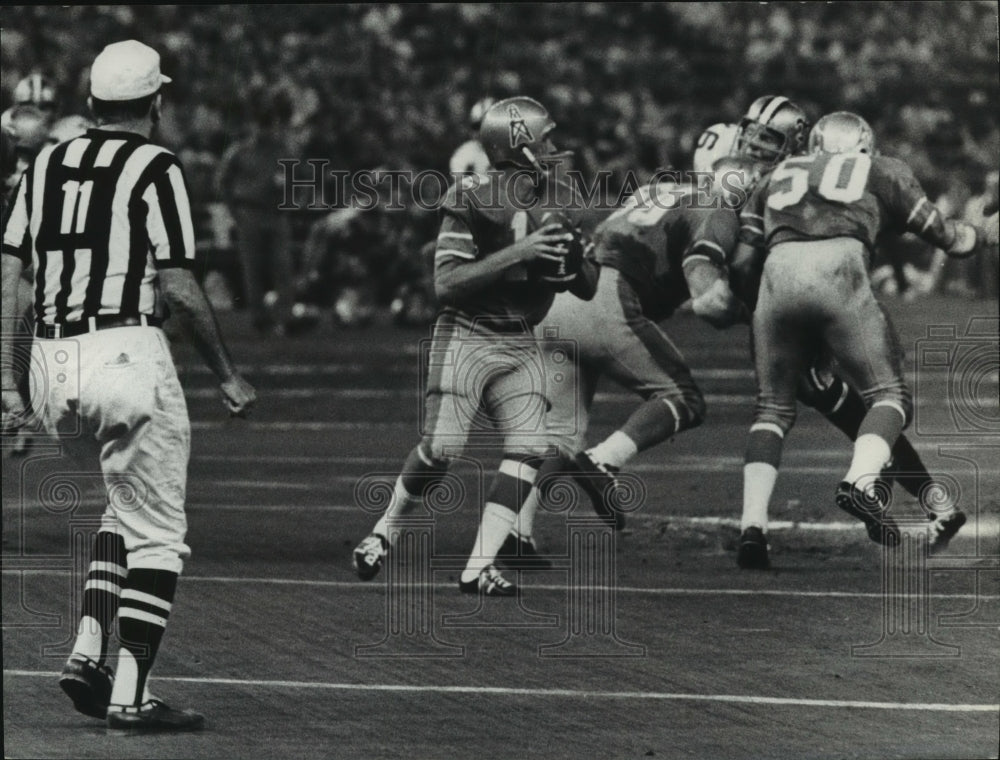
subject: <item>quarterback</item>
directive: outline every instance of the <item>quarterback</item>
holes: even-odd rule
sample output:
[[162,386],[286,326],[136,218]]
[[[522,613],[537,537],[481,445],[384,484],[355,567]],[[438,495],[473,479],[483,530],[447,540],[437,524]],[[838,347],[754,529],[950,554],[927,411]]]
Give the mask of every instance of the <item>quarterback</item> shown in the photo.
[[528,494],[546,450],[543,419],[547,403],[539,346],[531,330],[548,311],[558,290],[568,290],[583,299],[593,298],[597,267],[584,253],[585,242],[579,228],[579,196],[569,187],[557,187],[551,169],[565,154],[557,153],[550,136],[556,125],[542,104],[523,96],[495,102],[483,116],[479,138],[494,170],[485,181],[473,174],[452,186],[446,196],[434,260],[434,285],[442,310],[434,326],[425,391],[422,439],[407,457],[387,511],[353,553],[355,570],[363,580],[375,577],[398,532],[392,530],[392,518],[411,512],[442,479],[451,459],[463,451],[470,433],[496,427],[503,437],[503,459],[486,501],[471,556],[459,582],[460,591],[491,596],[513,596],[517,589],[492,564]]

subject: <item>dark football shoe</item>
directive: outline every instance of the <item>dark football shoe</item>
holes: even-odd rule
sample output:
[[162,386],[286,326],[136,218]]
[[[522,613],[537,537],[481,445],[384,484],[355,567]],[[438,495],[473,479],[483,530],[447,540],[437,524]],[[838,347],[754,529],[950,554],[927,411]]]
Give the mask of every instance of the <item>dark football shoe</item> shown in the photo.
[[835,502],[840,509],[860,520],[865,524],[869,538],[873,541],[882,545],[892,547],[900,544],[900,532],[897,524],[887,513],[887,505],[879,488],[873,489],[870,496],[846,481],[840,481],[835,494]]
[[72,700],[77,711],[88,716],[105,720],[113,686],[114,675],[111,668],[82,655],[74,654],[69,658],[62,671],[59,682],[61,688]]
[[608,525],[619,531],[625,527],[625,515],[614,507],[612,499],[614,493],[619,486],[616,476],[617,470],[594,460],[586,451],[580,451],[573,460],[578,471],[573,474],[574,479],[589,496],[596,514]]

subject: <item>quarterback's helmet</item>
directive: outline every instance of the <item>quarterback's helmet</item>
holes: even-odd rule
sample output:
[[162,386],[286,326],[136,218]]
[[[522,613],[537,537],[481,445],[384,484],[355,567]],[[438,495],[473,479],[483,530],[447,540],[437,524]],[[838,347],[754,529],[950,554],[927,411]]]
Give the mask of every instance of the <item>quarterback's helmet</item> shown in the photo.
[[833,153],[860,152],[871,154],[875,154],[875,140],[873,131],[865,119],[858,115],[850,112],[841,111],[825,115],[818,121],[809,134],[808,149],[810,153]]
[[56,87],[53,81],[37,72],[20,80],[14,89],[13,96],[15,105],[29,104],[44,109],[54,110],[57,104]]
[[472,130],[479,130],[484,116],[488,109],[496,102],[494,98],[490,97],[484,97],[473,104],[470,110],[468,118],[469,125]]
[[789,155],[805,152],[808,129],[808,120],[804,111],[785,96],[766,95],[754,101],[741,121],[736,146],[736,154],[768,164],[775,164]]
[[484,115],[480,129],[480,140],[492,167],[513,166],[544,171],[540,158],[559,159],[569,156],[571,152],[556,152],[548,136],[556,126],[546,109],[537,101],[528,97],[519,96],[502,100],[492,105]]

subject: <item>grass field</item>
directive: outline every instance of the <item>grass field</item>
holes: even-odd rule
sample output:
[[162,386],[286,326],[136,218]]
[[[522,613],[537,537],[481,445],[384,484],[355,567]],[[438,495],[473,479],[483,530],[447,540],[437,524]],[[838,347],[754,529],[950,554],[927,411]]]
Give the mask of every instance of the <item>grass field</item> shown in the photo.
[[[833,506],[832,491],[851,458],[848,442],[815,413],[804,409],[788,441],[772,510],[772,571],[742,572],[735,563],[743,446],[752,414],[753,384],[745,327],[719,333],[682,314],[666,324],[706,392],[710,413],[704,426],[639,456],[629,468],[645,484],[646,499],[623,533],[611,537],[587,524],[589,507],[537,517],[537,542],[556,559],[553,572],[520,572],[521,599],[477,601],[456,591],[458,569],[474,538],[480,500],[499,458],[491,445],[454,469],[468,496],[461,507],[420,524],[432,550],[414,553],[387,585],[388,568],[373,584],[356,580],[349,553],[376,519],[358,505],[354,488],[363,477],[390,482],[419,434],[419,344],[426,332],[383,327],[351,332],[326,326],[302,339],[258,339],[239,314],[222,315],[233,352],[261,393],[260,409],[250,421],[228,419],[209,376],[183,345],[178,352],[194,428],[188,507],[191,550],[153,680],[154,690],[173,704],[205,712],[208,728],[196,735],[125,736],[74,712],[56,682],[71,643],[83,557],[72,536],[86,534],[102,504],[93,473],[79,505],[44,496],[45,477],[63,472],[51,442],[38,441],[27,458],[3,461],[3,569],[4,749],[5,757],[88,758],[511,758],[985,758],[998,756],[1000,660],[1000,418],[997,411],[997,304],[928,299],[888,303],[906,345],[908,376],[917,393],[917,417],[909,433],[932,471],[948,475],[971,519],[948,551],[900,577],[863,530]],[[635,400],[610,383],[599,392],[589,438],[596,441],[623,420]],[[590,530],[613,549],[580,580],[573,541]],[[917,515],[916,503],[897,487],[898,515]]]

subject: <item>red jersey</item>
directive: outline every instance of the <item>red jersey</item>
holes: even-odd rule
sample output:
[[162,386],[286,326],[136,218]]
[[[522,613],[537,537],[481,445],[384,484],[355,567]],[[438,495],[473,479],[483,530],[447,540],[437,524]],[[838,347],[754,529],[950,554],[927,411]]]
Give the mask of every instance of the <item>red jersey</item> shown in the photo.
[[944,218],[929,200],[908,166],[900,160],[885,156],[871,156],[864,153],[816,154],[785,159],[758,184],[741,214],[743,238],[751,244],[770,247],[778,243],[848,237],[860,240],[870,251],[874,251],[876,239],[883,232],[914,232],[938,247],[946,247]]
[[[583,204],[579,193],[566,183],[542,183],[536,187],[526,174],[513,175],[518,179],[508,182],[509,176],[494,172],[484,178],[473,175],[462,179],[449,189],[443,204],[443,216],[435,254],[435,269],[483,259],[509,246],[549,222],[544,218],[548,212],[561,212],[577,225],[581,226]],[[445,310],[485,325],[494,320],[499,325],[523,320],[530,328],[540,322],[550,308],[555,292],[551,286],[532,274],[528,266],[518,265],[507,270],[502,281],[467,296]]]
[[655,321],[665,318],[690,297],[682,266],[690,260],[706,259],[723,268],[737,243],[739,222],[735,211],[721,206],[720,202],[691,186],[667,182],[640,189],[627,200],[624,206],[601,224],[595,234],[596,256],[600,265],[615,268],[627,277],[639,296],[644,314]]

